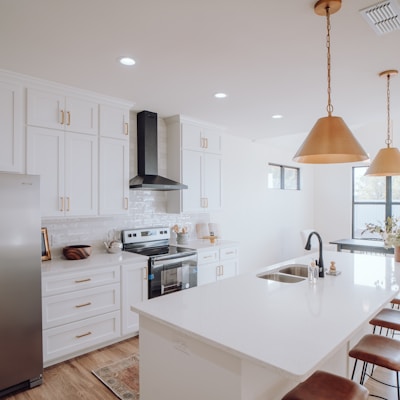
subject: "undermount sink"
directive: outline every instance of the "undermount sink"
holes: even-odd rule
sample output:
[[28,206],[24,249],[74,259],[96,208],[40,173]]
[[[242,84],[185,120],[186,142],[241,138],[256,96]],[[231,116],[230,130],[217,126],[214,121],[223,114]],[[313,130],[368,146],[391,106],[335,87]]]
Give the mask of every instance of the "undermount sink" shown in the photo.
[[308,277],[308,266],[303,264],[290,264],[283,266],[278,272],[283,273],[300,277]]
[[298,276],[290,275],[286,275],[278,273],[263,273],[265,274],[260,274],[256,276],[263,279],[265,279],[284,283],[295,283],[303,281],[305,278]]

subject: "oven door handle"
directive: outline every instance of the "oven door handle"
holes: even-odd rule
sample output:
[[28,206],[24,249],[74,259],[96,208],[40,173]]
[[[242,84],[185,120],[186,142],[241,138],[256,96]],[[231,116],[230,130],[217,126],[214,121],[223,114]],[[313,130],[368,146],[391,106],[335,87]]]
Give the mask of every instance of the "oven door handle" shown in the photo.
[[186,262],[187,261],[197,261],[197,254],[193,255],[182,257],[164,260],[153,260],[153,267],[158,268],[162,267],[166,269],[168,269],[172,268],[177,265],[181,265],[181,264]]

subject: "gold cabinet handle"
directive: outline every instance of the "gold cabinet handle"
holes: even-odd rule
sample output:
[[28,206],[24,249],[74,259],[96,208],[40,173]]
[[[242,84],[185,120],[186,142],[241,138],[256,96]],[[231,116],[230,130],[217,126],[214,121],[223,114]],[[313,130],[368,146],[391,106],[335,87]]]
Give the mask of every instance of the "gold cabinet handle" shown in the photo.
[[147,267],[148,266],[144,267],[144,276],[143,278],[146,282],[148,279],[148,269]]
[[68,110],[67,112],[67,125],[70,126],[71,124],[71,114]]
[[88,302],[86,303],[75,305],[75,308],[79,308],[88,306],[92,304],[91,302]]
[[129,134],[129,127],[128,123],[124,123],[124,134],[127,135]]
[[235,251],[229,251],[225,253],[226,255],[235,254]]
[[61,206],[60,211],[63,212],[64,210],[64,197],[60,197]]
[[125,197],[124,200],[124,209],[127,210],[128,210],[129,202],[127,197]]
[[70,210],[70,197],[65,198],[67,199],[67,207],[66,211],[69,212]]
[[93,333],[89,331],[85,333],[80,335],[76,335],[77,340],[78,339],[92,334]]
[[61,119],[60,123],[62,126],[65,122],[65,115],[64,110],[62,110],[60,111],[61,115]]
[[87,282],[91,281],[91,278],[84,278],[86,279],[76,280],[75,279],[75,283],[80,283]]
[[205,140],[205,148],[208,148],[208,138],[203,139]]

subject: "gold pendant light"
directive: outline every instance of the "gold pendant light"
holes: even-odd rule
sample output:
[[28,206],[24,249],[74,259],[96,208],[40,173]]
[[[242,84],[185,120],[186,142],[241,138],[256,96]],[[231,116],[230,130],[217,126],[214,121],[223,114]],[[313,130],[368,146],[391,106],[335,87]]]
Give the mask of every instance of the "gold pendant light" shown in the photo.
[[387,136],[385,142],[388,147],[380,149],[379,151],[365,174],[367,176],[387,176],[400,175],[400,151],[396,148],[391,147],[392,141],[390,111],[390,80],[391,76],[396,76],[399,72],[396,70],[388,70],[380,73],[379,76],[387,78]]
[[368,160],[368,156],[341,117],[332,116],[333,108],[331,101],[331,64],[330,41],[330,15],[338,11],[341,7],[341,0],[320,0],[314,5],[314,10],[316,14],[321,16],[325,15],[327,20],[327,52],[328,92],[328,103],[327,108],[328,116],[318,119],[311,131],[295,155],[293,160],[302,163],[321,164],[354,162]]

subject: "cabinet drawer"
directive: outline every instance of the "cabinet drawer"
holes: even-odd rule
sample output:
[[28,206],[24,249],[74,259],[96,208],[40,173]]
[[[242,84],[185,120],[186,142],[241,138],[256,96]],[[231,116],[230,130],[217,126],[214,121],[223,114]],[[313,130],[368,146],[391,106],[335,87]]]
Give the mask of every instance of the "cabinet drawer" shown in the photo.
[[199,265],[208,263],[215,262],[219,260],[219,254],[218,249],[212,249],[214,250],[210,250],[200,251],[198,253],[198,263]]
[[43,329],[49,328],[76,321],[101,314],[117,310],[120,308],[120,283],[107,285],[79,291],[46,297],[42,301],[42,307]]
[[238,248],[233,246],[234,247],[229,247],[221,248],[220,251],[220,260],[224,260],[237,258],[238,254]]
[[55,294],[59,294],[88,288],[101,285],[119,282],[120,280],[120,266],[94,269],[89,271],[84,271],[72,273],[68,273],[42,278],[42,296],[46,296]]
[[43,354],[44,362],[64,356],[119,337],[120,335],[120,312],[113,312],[107,314],[74,323],[69,324],[59,327],[44,330],[43,335]]

